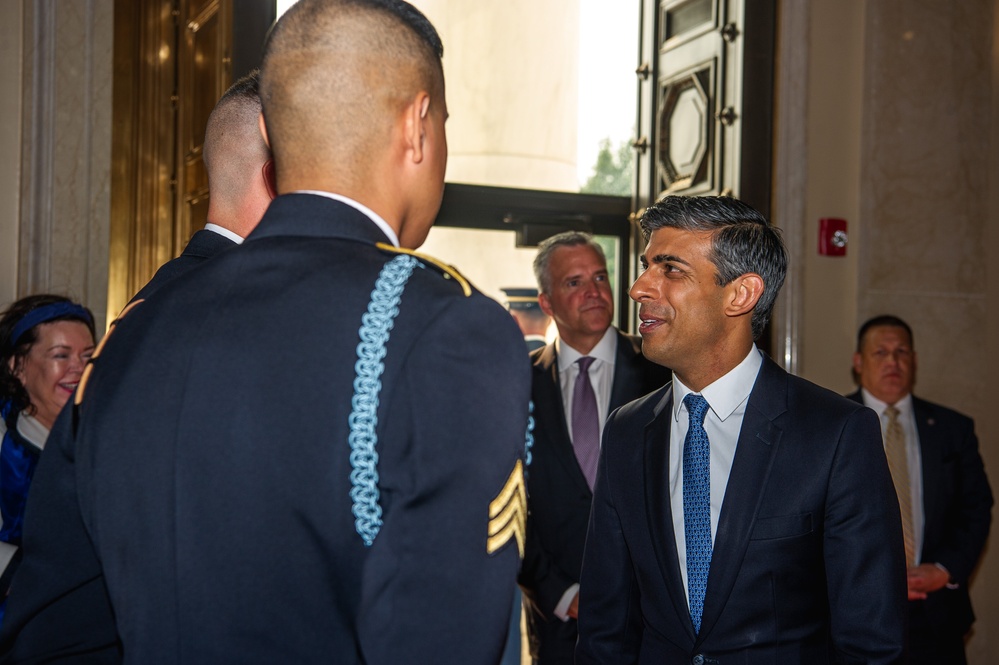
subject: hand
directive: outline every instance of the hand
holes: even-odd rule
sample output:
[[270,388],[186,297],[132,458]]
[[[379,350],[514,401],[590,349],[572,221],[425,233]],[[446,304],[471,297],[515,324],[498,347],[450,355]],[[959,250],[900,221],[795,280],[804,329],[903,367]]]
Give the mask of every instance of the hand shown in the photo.
[[578,619],[578,599],[579,597],[578,592],[573,598],[566,612],[567,616],[573,619]]
[[918,566],[907,568],[908,600],[919,600],[926,599],[929,593],[936,591],[944,587],[949,581],[948,573],[932,563],[923,563]]

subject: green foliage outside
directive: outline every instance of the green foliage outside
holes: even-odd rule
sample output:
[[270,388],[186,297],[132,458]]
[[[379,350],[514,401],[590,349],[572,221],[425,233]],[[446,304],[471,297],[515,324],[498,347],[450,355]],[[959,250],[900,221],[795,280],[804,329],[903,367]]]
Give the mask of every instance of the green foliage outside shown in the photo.
[[581,189],[581,193],[609,195],[630,197],[632,195],[634,160],[633,149],[628,140],[622,141],[613,151],[609,137],[600,141],[600,148],[596,163],[593,168],[593,173]]

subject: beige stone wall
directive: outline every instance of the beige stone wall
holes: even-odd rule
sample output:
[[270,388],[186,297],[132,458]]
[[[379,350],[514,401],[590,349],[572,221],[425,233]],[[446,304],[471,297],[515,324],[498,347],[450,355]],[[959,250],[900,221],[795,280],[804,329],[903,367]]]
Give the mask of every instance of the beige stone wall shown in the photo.
[[[31,293],[50,292],[65,294],[88,305],[94,312],[99,330],[104,328],[107,301],[110,182],[112,48],[113,34],[113,0],[81,0],[77,2],[11,2],[0,4],[0,14],[5,92],[0,107],[0,147],[5,148],[0,174],[4,195],[0,210],[0,230],[4,238],[0,276],[0,295],[6,299]],[[13,266],[17,278],[9,276]]]
[[18,233],[20,173],[21,135],[22,17],[21,2],[1,2],[0,7],[0,62],[5,63],[0,69],[0,89],[6,92],[0,96],[0,155],[7,156],[0,160],[0,310],[17,298],[17,259],[19,243]]

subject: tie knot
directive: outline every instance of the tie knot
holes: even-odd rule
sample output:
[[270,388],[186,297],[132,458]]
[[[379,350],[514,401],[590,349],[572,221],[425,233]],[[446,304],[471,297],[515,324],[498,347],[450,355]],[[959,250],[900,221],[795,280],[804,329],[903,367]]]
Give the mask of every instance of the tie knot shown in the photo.
[[896,421],[900,413],[898,409],[892,405],[888,405],[885,409],[885,414],[890,422]]
[[576,361],[579,366],[579,371],[582,375],[588,373],[588,370],[592,363],[594,362],[595,358],[587,356],[583,356]]
[[702,425],[709,405],[703,396],[698,394],[690,393],[683,400],[687,408],[691,425],[695,424]]

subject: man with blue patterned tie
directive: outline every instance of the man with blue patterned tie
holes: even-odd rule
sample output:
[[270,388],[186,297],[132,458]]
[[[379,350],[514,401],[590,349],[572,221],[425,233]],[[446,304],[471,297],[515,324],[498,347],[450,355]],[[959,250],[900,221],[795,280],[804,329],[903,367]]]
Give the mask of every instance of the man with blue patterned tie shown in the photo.
[[901,663],[904,659],[905,573],[900,517],[875,415],[869,409],[786,373],[755,347],[784,279],[787,257],[779,234],[757,211],[730,197],[667,197],[649,208],[641,219],[648,243],[642,261],[646,269],[631,288],[631,297],[639,303],[644,355],[673,370],[673,383],[614,412],[605,429],[580,582],[578,664],[583,665],[636,664],[725,664]]

